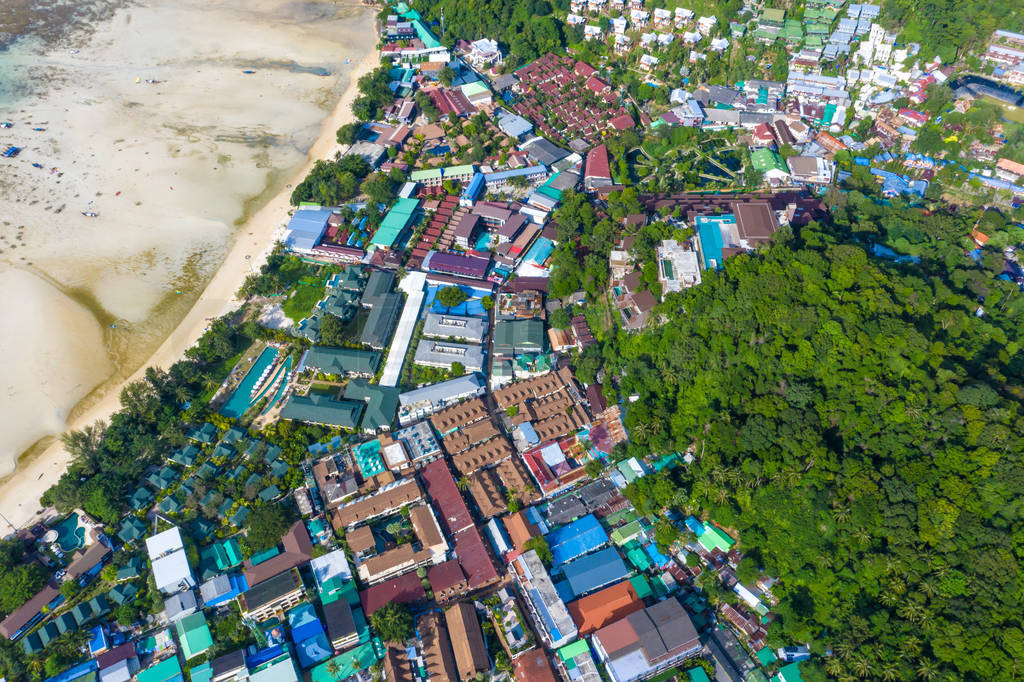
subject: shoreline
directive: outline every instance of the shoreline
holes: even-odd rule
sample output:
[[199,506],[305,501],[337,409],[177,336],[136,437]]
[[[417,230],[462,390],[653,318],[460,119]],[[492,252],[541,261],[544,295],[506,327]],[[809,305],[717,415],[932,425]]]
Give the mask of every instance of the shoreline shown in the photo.
[[[237,235],[224,260],[191,308],[150,357],[129,376],[107,390],[103,397],[66,424],[64,432],[79,429],[98,420],[106,420],[120,408],[120,394],[124,386],[142,378],[148,367],[167,368],[179,359],[202,335],[210,319],[219,317],[240,306],[234,296],[249,273],[262,265],[273,248],[292,208],[289,200],[293,187],[305,177],[316,160],[330,158],[341,147],[336,140],[336,129],[353,120],[352,104],[358,93],[358,78],[374,70],[380,63],[379,51],[373,49],[357,61],[349,76],[349,81],[332,111],[323,119],[318,136],[307,153],[306,161],[286,185],[237,229]],[[66,471],[68,456],[59,438],[37,454],[20,456],[14,472],[0,481],[0,515],[4,529],[1,537],[26,526],[44,510],[39,507],[39,498]]]

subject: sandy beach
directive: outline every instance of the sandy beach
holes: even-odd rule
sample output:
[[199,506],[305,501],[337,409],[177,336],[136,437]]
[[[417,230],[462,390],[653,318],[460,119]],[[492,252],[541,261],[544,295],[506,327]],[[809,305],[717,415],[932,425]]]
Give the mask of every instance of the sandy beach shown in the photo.
[[[288,219],[290,187],[303,178],[315,159],[332,157],[337,149],[335,130],[351,119],[350,106],[356,95],[355,81],[380,63],[373,47],[372,9],[352,7],[352,16],[359,17],[355,30],[363,32],[358,44],[364,57],[352,53],[342,76],[347,87],[327,117],[306,138],[315,136],[299,168],[291,163],[286,174],[268,157],[265,169],[233,185],[233,199],[210,213],[175,222],[172,227],[189,240],[190,251],[172,259],[156,251],[149,253],[143,237],[131,251],[143,254],[143,271],[116,268],[101,280],[91,280],[87,295],[76,295],[66,276],[59,279],[38,264],[0,269],[0,282],[29,292],[31,283],[40,288],[59,288],[63,329],[73,328],[75,347],[94,362],[75,365],[78,358],[68,355],[67,366],[49,364],[50,375],[63,373],[61,392],[77,386],[79,398],[87,396],[65,422],[58,409],[49,420],[37,420],[33,427],[51,434],[107,418],[119,407],[118,398],[122,385],[140,377],[147,366],[168,367],[200,337],[210,320],[238,306],[233,296],[248,273],[261,265]],[[68,459],[59,442],[51,437],[51,442],[20,461],[14,473],[0,484],[0,512],[13,527],[25,526],[40,511],[38,497],[61,476]],[[197,175],[199,198],[167,192],[163,199],[171,209],[178,200],[194,205],[216,195],[218,174],[207,168],[205,177]],[[168,292],[178,281],[207,282],[204,272],[214,273],[197,297]],[[263,77],[285,83],[290,76],[300,80],[320,78],[314,73],[293,73],[294,69],[273,69]],[[232,164],[222,149],[211,148],[203,152],[219,167]],[[101,327],[111,319],[136,333],[118,339],[118,333]],[[82,303],[91,299],[102,301],[102,313],[92,320]],[[147,268],[167,271],[166,276],[149,279],[163,280],[147,289]],[[237,229],[231,224],[239,215],[239,206],[249,212],[261,204]],[[71,236],[64,245],[52,239],[47,248],[59,251],[75,248]],[[31,319],[31,297],[27,297],[18,315]],[[203,133],[176,131],[180,135],[203,144]],[[167,325],[148,324],[157,309]],[[283,145],[305,148],[301,135]],[[47,321],[40,318],[38,334],[45,334]],[[265,188],[272,188],[277,192],[268,200]],[[6,350],[0,337],[0,353]]]

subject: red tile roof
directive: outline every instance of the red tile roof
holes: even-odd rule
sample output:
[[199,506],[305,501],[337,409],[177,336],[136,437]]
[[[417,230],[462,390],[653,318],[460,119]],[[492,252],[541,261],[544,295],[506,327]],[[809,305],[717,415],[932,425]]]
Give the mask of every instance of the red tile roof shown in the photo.
[[415,572],[411,572],[380,584],[374,585],[360,592],[360,601],[367,617],[389,602],[410,603],[424,599],[426,595],[420,579]]
[[454,553],[466,575],[470,588],[477,589],[497,581],[499,576],[496,570],[479,533],[475,527],[471,527],[454,534]]
[[473,526],[473,520],[451,473],[444,459],[437,459],[422,468],[420,474],[425,487],[445,531],[448,535],[452,535],[459,531]]

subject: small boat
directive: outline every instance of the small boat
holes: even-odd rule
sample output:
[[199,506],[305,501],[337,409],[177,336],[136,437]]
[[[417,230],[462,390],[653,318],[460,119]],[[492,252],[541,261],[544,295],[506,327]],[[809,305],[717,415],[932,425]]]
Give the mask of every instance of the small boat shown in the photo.
[[3,153],[3,157],[8,158],[12,158],[17,156],[23,149],[10,144]]
[[81,212],[83,216],[92,218],[94,217],[98,217],[99,213],[92,211],[83,211]]
[[70,49],[69,52],[71,54],[78,54],[80,50],[76,49]]
[[145,83],[150,84],[159,84],[162,82],[161,81],[154,79],[146,79]]
[[44,127],[35,127],[31,130],[38,132],[44,131],[47,129]]
[[251,69],[247,69],[242,71],[243,74],[252,74],[256,73],[256,71]]
[[45,167],[42,164],[38,163],[32,163],[32,165],[33,167],[41,169]]
[[14,123],[7,121],[3,121],[5,122],[0,122],[0,128],[8,129],[9,128],[13,127]]

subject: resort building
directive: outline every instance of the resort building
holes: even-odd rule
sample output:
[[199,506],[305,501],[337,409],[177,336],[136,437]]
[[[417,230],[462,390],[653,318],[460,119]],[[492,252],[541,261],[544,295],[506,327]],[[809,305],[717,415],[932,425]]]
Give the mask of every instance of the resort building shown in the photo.
[[461,364],[466,371],[477,372],[483,370],[483,349],[479,346],[427,339],[419,341],[414,357],[415,364],[433,367],[450,368],[454,362]]
[[197,584],[188,562],[180,532],[177,527],[173,527],[168,530],[146,539],[146,546],[152,565],[152,570],[157,589],[168,595],[181,591],[195,588]]
[[263,581],[258,585],[249,589],[238,597],[239,606],[243,615],[257,622],[270,618],[277,612],[296,606],[304,599],[303,585],[297,569],[292,568]]

